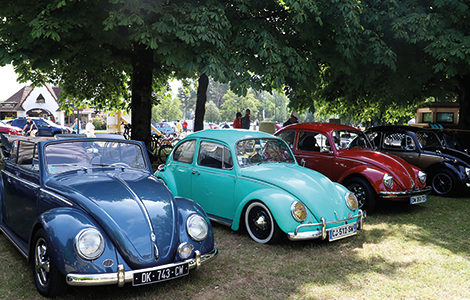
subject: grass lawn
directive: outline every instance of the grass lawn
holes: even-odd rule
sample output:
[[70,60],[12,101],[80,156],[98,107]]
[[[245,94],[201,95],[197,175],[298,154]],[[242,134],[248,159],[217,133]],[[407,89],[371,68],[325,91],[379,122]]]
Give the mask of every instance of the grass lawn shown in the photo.
[[[393,298],[443,298],[447,299],[470,298],[470,198],[443,198],[431,196],[427,203],[412,207],[396,203],[383,204],[373,215],[368,216],[364,230],[354,237],[331,243],[319,241],[297,242],[285,242],[275,245],[261,245],[254,242],[244,233],[233,232],[227,227],[214,224],[216,246],[221,250],[217,259],[184,278],[163,283],[139,287],[126,286],[122,288],[112,287],[70,288],[66,299],[99,299],[103,298],[122,299],[302,299],[317,298],[370,298],[374,299]],[[0,234],[0,299],[41,299],[34,286],[30,269],[25,260],[4,236]]]

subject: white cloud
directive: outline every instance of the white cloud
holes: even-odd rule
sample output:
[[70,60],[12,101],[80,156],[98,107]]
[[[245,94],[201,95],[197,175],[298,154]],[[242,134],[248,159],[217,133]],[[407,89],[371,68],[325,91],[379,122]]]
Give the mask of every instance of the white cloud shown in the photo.
[[19,90],[24,86],[27,84],[23,83],[18,83],[17,81],[18,75],[15,73],[12,65],[6,65],[8,66],[0,67],[0,101],[3,101],[7,99]]

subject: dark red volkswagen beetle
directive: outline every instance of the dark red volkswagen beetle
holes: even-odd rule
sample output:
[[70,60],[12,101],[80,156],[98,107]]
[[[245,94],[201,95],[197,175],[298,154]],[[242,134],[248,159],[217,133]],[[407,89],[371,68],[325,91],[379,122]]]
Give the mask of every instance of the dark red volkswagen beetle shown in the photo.
[[427,201],[427,194],[431,190],[426,185],[426,174],[418,168],[395,156],[375,151],[365,134],[361,131],[349,126],[329,123],[302,123],[285,127],[275,133],[289,144],[300,164],[320,172],[331,179],[344,185],[356,195],[360,207],[369,211],[374,210],[377,199],[385,199],[407,201],[414,204]]

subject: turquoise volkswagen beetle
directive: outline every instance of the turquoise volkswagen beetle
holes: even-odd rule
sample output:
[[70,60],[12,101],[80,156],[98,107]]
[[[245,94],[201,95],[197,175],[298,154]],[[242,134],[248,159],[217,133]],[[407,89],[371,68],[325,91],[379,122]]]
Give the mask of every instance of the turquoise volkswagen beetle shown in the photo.
[[357,198],[343,186],[333,182],[318,172],[299,166],[287,144],[281,139],[266,133],[242,130],[205,130],[190,135],[178,143],[168,158],[166,164],[159,167],[155,175],[163,180],[174,195],[191,198],[202,206],[211,220],[228,225],[235,231],[244,225],[253,240],[260,243],[272,243],[285,235],[291,240],[302,240],[319,238],[331,241],[354,235],[362,228],[365,215],[358,207]]

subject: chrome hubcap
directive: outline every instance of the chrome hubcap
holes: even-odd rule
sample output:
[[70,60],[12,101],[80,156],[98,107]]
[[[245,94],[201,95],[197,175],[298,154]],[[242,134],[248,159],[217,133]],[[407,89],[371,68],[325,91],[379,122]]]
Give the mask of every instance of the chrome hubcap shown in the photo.
[[35,252],[35,273],[39,283],[42,287],[47,286],[50,269],[50,259],[47,252],[47,244],[43,238],[39,238],[36,243]]
[[267,223],[264,216],[259,216],[257,220],[254,222],[257,227],[262,230],[265,230],[267,225]]
[[452,187],[452,180],[448,174],[444,173],[438,173],[433,177],[432,184],[434,190],[439,194],[445,194],[449,193]]

